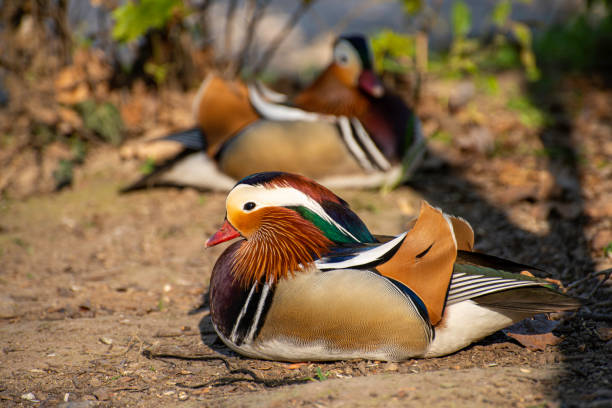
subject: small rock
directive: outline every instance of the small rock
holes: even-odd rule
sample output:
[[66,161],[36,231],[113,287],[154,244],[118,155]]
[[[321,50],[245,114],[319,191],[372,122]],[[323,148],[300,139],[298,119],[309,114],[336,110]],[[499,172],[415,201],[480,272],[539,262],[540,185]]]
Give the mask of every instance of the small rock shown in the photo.
[[399,367],[397,363],[391,362],[388,363],[384,365],[384,371],[398,371]]
[[94,392],[94,396],[99,400],[102,401],[106,401],[111,399],[111,396],[110,391],[104,388],[100,388],[102,389],[99,389]]
[[30,392],[21,395],[21,399],[27,400],[33,402],[38,402],[34,393]]
[[100,337],[99,340],[102,343],[106,345],[111,345],[113,342],[114,341],[110,338],[104,337]]
[[596,328],[596,333],[600,340],[605,341],[607,341],[612,340],[612,327],[600,326]]
[[597,232],[594,236],[592,240],[592,248],[598,251],[606,247],[612,240],[612,230],[604,229]]
[[98,401],[83,400],[85,401],[76,401],[64,402],[56,406],[59,408],[84,408],[93,407],[98,405]]
[[470,81],[461,81],[451,92],[448,102],[448,107],[450,112],[455,112],[465,105],[474,97],[476,89],[474,83]]
[[4,319],[13,317],[17,316],[17,312],[18,308],[16,303],[10,296],[4,295],[0,295],[0,318]]
[[189,395],[185,392],[180,392],[179,391],[178,398],[180,401],[184,401],[188,399],[189,397]]
[[481,126],[477,126],[470,130],[467,136],[467,141],[468,146],[464,147],[470,150],[472,150],[482,154],[491,153],[495,147],[493,134],[491,132],[487,127]]

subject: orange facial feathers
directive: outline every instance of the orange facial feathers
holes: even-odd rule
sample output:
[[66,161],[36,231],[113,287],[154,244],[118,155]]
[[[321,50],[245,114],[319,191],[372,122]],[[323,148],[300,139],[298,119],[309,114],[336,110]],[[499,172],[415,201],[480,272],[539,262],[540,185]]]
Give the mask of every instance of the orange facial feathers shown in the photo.
[[449,286],[454,264],[457,254],[457,245],[455,241],[451,221],[446,218],[441,211],[423,202],[418,218],[413,228],[409,231],[397,253],[387,262],[376,268],[383,275],[402,282],[411,289],[422,299],[426,306],[429,314],[430,322],[434,325],[440,321],[443,313],[447,291]]
[[269,282],[275,282],[309,265],[332,245],[331,241],[324,236],[319,229],[292,210],[278,207],[268,207],[253,213],[258,215],[258,219],[253,219],[258,225],[249,239],[244,241],[237,251],[231,267],[234,277],[244,288],[248,287],[254,282],[259,282],[262,278]]
[[332,64],[321,74],[313,84],[299,94],[294,100],[295,106],[303,110],[323,113],[332,115],[353,116],[361,119],[366,114],[370,104],[366,97],[362,94],[356,86],[347,84],[349,80],[346,73],[336,65]]

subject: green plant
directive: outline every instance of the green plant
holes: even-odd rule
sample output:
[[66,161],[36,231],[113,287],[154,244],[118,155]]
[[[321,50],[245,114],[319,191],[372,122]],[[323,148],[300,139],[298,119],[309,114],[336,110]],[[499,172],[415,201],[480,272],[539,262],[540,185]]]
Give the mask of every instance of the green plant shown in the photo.
[[123,123],[119,111],[112,103],[106,102],[98,104],[92,100],[87,100],[77,105],[77,109],[80,114],[87,129],[99,135],[105,141],[117,145],[121,143],[122,139],[122,135]]
[[612,13],[609,7],[605,16],[598,16],[588,10],[568,22],[550,27],[537,38],[534,43],[534,48],[540,62],[544,67],[567,72],[577,72],[595,69],[608,70],[612,69]]
[[146,175],[153,173],[155,169],[155,161],[151,158],[147,158],[143,164],[141,165],[140,170],[141,174]]
[[451,21],[453,36],[448,62],[450,69],[455,72],[470,73],[474,73],[477,67],[474,61],[470,56],[477,50],[479,41],[468,39],[467,36],[471,29],[472,23],[471,11],[465,2],[461,0],[457,0],[452,4],[451,15]]
[[330,374],[330,372],[328,371],[324,373],[323,372],[320,366],[317,366],[316,371],[316,376],[319,381],[323,381],[327,380]]
[[182,17],[187,16],[187,10],[181,0],[141,0],[137,2],[129,1],[114,10],[112,14],[115,20],[115,24],[112,30],[112,35],[115,40],[125,43],[130,42],[145,34],[149,30],[153,28],[161,28],[167,24],[173,16]]
[[56,190],[59,190],[70,185],[73,179],[73,160],[60,159],[57,168],[53,171],[53,176],[55,180]]
[[533,129],[536,128],[540,128],[550,123],[550,118],[548,114],[537,107],[532,103],[530,99],[523,95],[519,95],[510,98],[507,103],[507,107],[517,112],[519,116],[520,121],[526,126]]
[[144,64],[144,71],[152,77],[158,86],[163,84],[165,82],[168,72],[168,64],[158,64],[154,62],[150,61]]
[[409,71],[412,67],[412,60],[415,54],[415,38],[411,35],[400,34],[388,29],[384,29],[371,38],[373,53],[377,71],[381,72],[402,73]]

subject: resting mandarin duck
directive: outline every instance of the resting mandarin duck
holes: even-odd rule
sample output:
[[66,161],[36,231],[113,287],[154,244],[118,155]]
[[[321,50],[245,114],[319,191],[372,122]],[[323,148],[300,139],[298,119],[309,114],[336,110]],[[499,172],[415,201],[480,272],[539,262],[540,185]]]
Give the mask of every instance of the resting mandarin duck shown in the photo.
[[498,330],[538,313],[574,309],[580,305],[576,300],[557,291],[550,282],[516,272],[537,270],[531,267],[472,251],[474,236],[471,226],[463,219],[448,215],[424,202],[419,215],[411,229],[395,237],[375,237],[346,202],[324,187],[302,176],[278,172],[254,174],[243,179],[230,191],[226,201],[226,217],[223,225],[206,243],[207,247],[238,238],[218,259],[213,269],[210,285],[210,303],[213,326],[224,343],[238,353],[255,358],[290,361],[351,359],[356,358],[396,361],[416,357],[434,357],[452,353]]
[[314,82],[288,103],[285,96],[271,91],[260,84],[245,84],[239,81],[227,81],[211,74],[202,84],[194,101],[193,111],[198,124],[197,128],[171,135],[162,140],[180,143],[184,149],[176,156],[125,190],[131,190],[158,184],[188,185],[200,188],[229,191],[239,179],[256,172],[275,170],[301,173],[331,187],[370,187],[401,182],[415,167],[425,149],[419,119],[398,96],[387,90],[374,74],[372,56],[367,39],[359,35],[338,37],[333,47],[333,60]]

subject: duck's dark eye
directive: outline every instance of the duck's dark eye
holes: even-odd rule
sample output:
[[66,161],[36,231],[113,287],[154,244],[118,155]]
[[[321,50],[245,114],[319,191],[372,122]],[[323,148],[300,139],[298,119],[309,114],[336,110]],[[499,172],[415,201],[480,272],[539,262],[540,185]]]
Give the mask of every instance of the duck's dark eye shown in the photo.
[[253,202],[248,202],[244,204],[243,208],[245,211],[249,211],[255,208],[256,204]]
[[348,63],[348,56],[344,54],[340,54],[342,55],[339,55],[338,59],[341,64],[345,64]]

